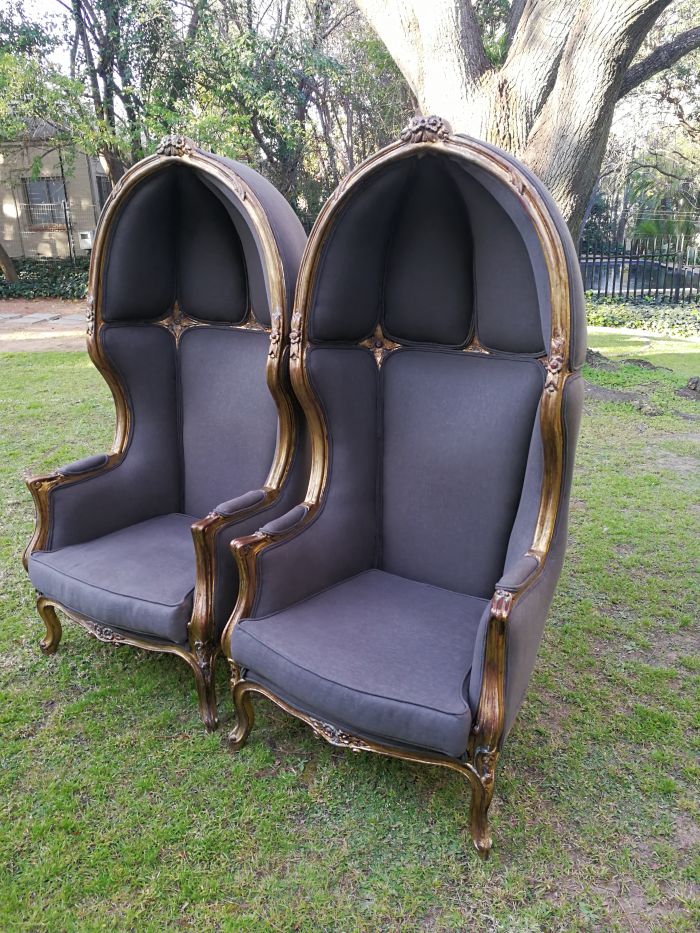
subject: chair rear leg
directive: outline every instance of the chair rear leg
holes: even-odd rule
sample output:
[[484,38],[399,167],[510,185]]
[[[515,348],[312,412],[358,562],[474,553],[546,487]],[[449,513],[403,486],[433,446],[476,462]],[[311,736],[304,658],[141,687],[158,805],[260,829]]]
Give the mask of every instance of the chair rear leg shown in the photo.
[[46,632],[45,636],[40,643],[40,649],[46,655],[50,655],[56,652],[62,636],[62,629],[61,624],[56,613],[54,605],[47,597],[39,595],[36,602],[37,611],[45,626]]

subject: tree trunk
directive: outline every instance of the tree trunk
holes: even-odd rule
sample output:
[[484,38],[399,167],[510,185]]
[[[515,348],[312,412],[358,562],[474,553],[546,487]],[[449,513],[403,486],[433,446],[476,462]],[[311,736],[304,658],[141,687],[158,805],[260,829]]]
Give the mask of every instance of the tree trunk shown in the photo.
[[616,102],[624,93],[700,45],[700,30],[691,29],[650,53],[642,62],[630,67],[647,33],[671,0],[513,0],[508,24],[506,57],[499,68],[492,67],[486,58],[471,0],[433,0],[429,5],[419,0],[357,0],[358,5],[384,42],[418,100],[421,112],[438,114],[449,120],[455,130],[492,142],[519,157],[540,176],[554,196],[576,239],[601,167]]
[[2,244],[0,244],[0,267],[5,277],[6,281],[11,282],[17,282],[19,278],[13,261]]

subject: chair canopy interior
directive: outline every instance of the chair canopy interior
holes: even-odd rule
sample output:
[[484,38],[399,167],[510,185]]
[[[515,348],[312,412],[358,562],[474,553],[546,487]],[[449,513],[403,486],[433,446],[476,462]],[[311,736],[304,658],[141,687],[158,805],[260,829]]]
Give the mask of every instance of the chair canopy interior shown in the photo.
[[[276,407],[266,384],[266,361],[270,336],[266,330],[239,327],[251,317],[264,327],[270,324],[268,276],[257,239],[236,192],[190,165],[165,163],[123,194],[106,241],[99,304],[101,324],[98,335],[105,353],[120,375],[133,416],[134,443],[150,464],[145,482],[152,484],[152,513],[181,512],[201,518],[221,502],[263,485],[273,458],[277,425]],[[156,322],[172,314],[177,305],[182,314],[208,326],[187,327],[178,338]]]
[[[331,220],[313,280],[307,323],[307,368],[328,426],[330,465],[323,524],[330,528],[329,514],[347,531],[347,575],[373,567],[472,596],[489,598],[503,570],[509,539],[519,509],[528,460],[541,468],[538,407],[546,372],[538,360],[549,348],[551,314],[549,282],[539,238],[522,202],[511,187],[466,160],[422,149],[387,162],[347,190]],[[379,324],[386,338],[401,345],[376,366],[371,348],[358,345],[370,339]],[[488,353],[474,353],[474,337]]]

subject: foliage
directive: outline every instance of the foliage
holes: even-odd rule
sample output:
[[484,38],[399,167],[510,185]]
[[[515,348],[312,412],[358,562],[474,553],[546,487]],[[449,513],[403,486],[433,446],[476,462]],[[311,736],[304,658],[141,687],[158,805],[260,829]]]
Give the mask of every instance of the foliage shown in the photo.
[[[4,416],[0,462],[0,557],[3,579],[0,637],[0,929],[7,930],[300,930],[548,931],[552,933],[697,931],[700,918],[697,871],[698,837],[697,691],[700,687],[697,647],[698,459],[688,435],[694,403],[675,397],[672,389],[699,368],[697,343],[658,340],[647,359],[683,369],[673,373],[623,366],[625,391],[648,394],[666,414],[647,419],[626,402],[588,401],[574,476],[569,549],[532,684],[501,758],[493,814],[495,845],[490,861],[483,864],[469,848],[468,790],[458,776],[434,769],[333,749],[265,701],[256,702],[256,727],[245,750],[233,755],[225,742],[232,715],[223,666],[218,669],[224,719],[221,734],[205,735],[198,717],[191,674],[177,658],[102,645],[68,623],[59,653],[47,659],[36,648],[42,629],[20,557],[33,523],[32,503],[20,477],[23,469],[42,470],[109,447],[113,429],[113,404],[105,384],[82,353],[8,354],[1,359],[0,403]],[[638,356],[640,338],[616,335],[618,356]],[[602,388],[617,373],[586,372]]]
[[[172,129],[186,132],[201,145],[220,154],[243,159],[261,169],[292,202],[308,225],[342,176],[365,156],[396,137],[412,108],[412,98],[395,64],[347,0],[252,0],[244,5],[236,0],[180,2],[176,0],[103,0],[96,4],[71,4],[69,17],[44,24],[33,21],[21,6],[8,8],[4,36],[5,62],[0,57],[0,130],[3,111],[11,111],[14,124],[6,120],[5,136],[21,136],[31,115],[52,113],[64,143],[101,156],[113,182],[129,165],[154,149],[161,136]],[[62,75],[46,56],[57,48],[69,53],[71,76]],[[17,86],[24,86],[22,107],[17,107]]]
[[52,28],[55,24],[50,19],[47,24],[29,21],[21,3],[0,9],[0,139],[29,139],[39,127],[46,126],[51,134],[51,146],[74,147],[77,134],[85,129],[85,113],[81,100],[82,86],[62,73],[49,59],[59,42]]
[[587,320],[590,325],[612,327],[621,327],[651,331],[656,333],[677,335],[689,337],[700,336],[700,304],[672,305],[645,300],[636,302],[608,297],[595,298],[589,293],[587,304]]
[[80,299],[86,296],[89,263],[87,259],[76,259],[75,264],[70,260],[25,260],[15,260],[15,266],[20,280],[11,284],[0,277],[0,299],[17,298],[49,298]]

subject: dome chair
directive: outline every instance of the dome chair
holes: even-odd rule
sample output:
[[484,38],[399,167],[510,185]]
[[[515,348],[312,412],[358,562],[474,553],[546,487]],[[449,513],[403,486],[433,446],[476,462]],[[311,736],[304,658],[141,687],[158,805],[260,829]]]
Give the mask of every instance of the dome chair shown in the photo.
[[312,443],[311,477],[304,503],[232,545],[239,565],[240,597],[223,637],[237,719],[230,741],[235,749],[245,743],[253,722],[252,696],[260,694],[303,721],[331,744],[456,770],[472,784],[471,831],[477,850],[485,856],[492,845],[487,819],[498,755],[523,700],[566,547],[568,500],[581,405],[585,331],[583,295],[575,250],[562,218],[540,182],[510,156],[485,143],[453,134],[438,117],[411,120],[399,140],[353,170],[325,205],[310,236],[301,266],[290,340],[292,384],[309,421]]
[[111,452],[74,462],[27,482],[36,507],[36,527],[24,557],[47,633],[40,646],[47,655],[56,651],[62,634],[57,609],[101,641],[178,655],[194,673],[202,719],[209,730],[218,725],[213,669],[222,631],[235,603],[238,573],[228,545],[235,534],[248,533],[300,500],[309,477],[292,464],[299,444],[294,405],[288,385],[288,316],[306,234],[289,205],[274,187],[251,168],[200,150],[187,138],[173,135],[163,139],[155,155],[136,164],[119,180],[102,213],[91,259],[87,319],[88,353],[112,391],[116,408],[116,434]]

